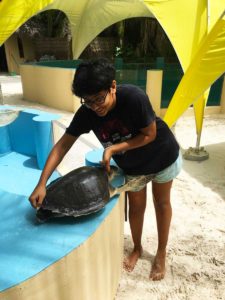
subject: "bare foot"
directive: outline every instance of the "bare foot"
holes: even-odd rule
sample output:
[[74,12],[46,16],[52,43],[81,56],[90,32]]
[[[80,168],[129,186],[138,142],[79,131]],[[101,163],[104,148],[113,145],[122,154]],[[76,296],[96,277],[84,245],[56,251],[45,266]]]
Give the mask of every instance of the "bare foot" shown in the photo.
[[163,279],[165,275],[165,267],[166,251],[160,252],[158,251],[155,257],[150,274],[149,278],[153,280],[154,281]]
[[132,272],[139,258],[141,257],[143,250],[142,248],[138,249],[136,249],[134,248],[130,255],[124,259],[123,266],[126,271],[131,272]]

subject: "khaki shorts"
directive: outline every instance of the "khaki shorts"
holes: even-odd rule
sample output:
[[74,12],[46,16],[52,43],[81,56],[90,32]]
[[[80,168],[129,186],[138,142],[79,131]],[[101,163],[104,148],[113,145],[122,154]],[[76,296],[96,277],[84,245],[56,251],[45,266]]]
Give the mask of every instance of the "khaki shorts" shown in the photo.
[[142,190],[147,184],[147,183],[151,181],[159,183],[165,183],[170,181],[174,179],[180,173],[182,166],[182,156],[180,152],[177,160],[168,167],[161,171],[155,174],[143,175],[126,175],[125,177],[126,183],[132,180],[142,177],[141,182],[139,181],[138,185],[134,185],[131,191],[136,192]]

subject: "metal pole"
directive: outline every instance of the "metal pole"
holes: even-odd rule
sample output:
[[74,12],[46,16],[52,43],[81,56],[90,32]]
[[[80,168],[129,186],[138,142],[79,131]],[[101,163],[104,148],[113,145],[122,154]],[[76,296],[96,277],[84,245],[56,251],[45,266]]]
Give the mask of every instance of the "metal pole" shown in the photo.
[[[207,0],[207,32],[209,32],[210,18],[210,0]],[[200,150],[200,143],[202,130],[200,130],[200,131],[197,135],[196,147],[196,151],[199,152]]]
[[[208,159],[209,157],[209,156],[208,152],[204,150],[204,147],[200,147],[201,134],[202,130],[202,128],[198,134],[197,132],[197,136],[196,147],[194,148],[190,147],[184,154],[183,157],[188,160],[198,161],[202,161]],[[207,21],[206,19],[207,25],[207,33],[209,32],[210,18],[210,0],[207,0],[207,8],[206,6],[207,12]]]
[[201,132],[197,134],[196,148],[197,153],[198,152],[200,148],[200,142],[201,136]]
[[0,105],[1,105],[5,104],[3,102],[3,95],[1,87],[1,82],[0,84]]

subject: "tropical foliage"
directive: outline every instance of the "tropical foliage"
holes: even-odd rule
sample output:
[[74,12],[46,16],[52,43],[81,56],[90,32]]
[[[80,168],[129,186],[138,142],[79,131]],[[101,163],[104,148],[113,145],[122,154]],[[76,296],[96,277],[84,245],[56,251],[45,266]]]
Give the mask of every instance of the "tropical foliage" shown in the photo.
[[121,57],[125,60],[130,61],[149,61],[153,60],[157,57],[163,56],[169,61],[177,61],[177,57],[175,52],[167,36],[160,25],[156,19],[152,18],[130,18],[132,19],[127,19],[113,25],[104,30],[99,36],[112,36],[117,37],[118,41],[117,46],[115,50],[115,57]]
[[57,37],[68,37],[68,39],[71,39],[71,33],[68,19],[65,14],[61,11],[57,10],[49,10],[38,14],[33,17],[20,27],[19,32],[20,34],[24,34],[29,36],[32,37],[48,37],[52,38]]

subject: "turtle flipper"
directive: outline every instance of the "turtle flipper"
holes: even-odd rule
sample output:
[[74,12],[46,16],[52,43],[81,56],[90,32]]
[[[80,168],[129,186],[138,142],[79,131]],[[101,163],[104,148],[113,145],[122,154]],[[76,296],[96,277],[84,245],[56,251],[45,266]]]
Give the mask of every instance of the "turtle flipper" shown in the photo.
[[109,186],[109,190],[110,198],[117,194],[118,194],[117,189],[118,188],[113,187],[110,183]]
[[146,176],[145,175],[141,176],[138,176],[138,177],[128,181],[128,182],[123,185],[116,188],[115,189],[113,192],[114,192],[114,195],[123,192],[127,191],[131,191],[137,187],[139,187],[141,185],[146,184],[154,178],[154,176],[150,175]]
[[116,188],[111,185],[109,185],[110,198],[117,194],[119,194],[125,191],[128,191],[132,189],[128,183],[121,186],[117,187]]
[[54,213],[52,211],[41,208],[39,209],[38,209],[36,214],[37,220],[41,223],[47,222],[46,221],[54,216]]

